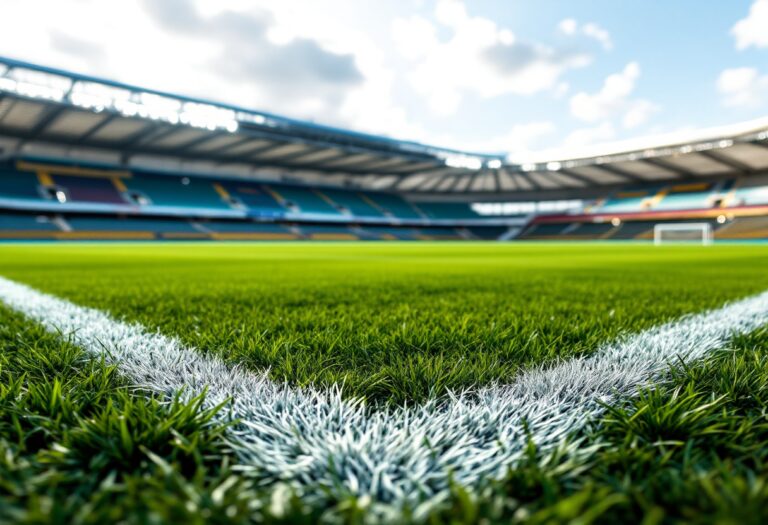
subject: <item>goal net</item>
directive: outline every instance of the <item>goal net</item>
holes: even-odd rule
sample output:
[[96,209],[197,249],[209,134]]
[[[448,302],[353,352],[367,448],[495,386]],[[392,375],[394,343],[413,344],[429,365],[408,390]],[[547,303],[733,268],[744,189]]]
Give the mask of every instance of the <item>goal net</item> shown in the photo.
[[659,245],[667,243],[694,243],[708,245],[712,243],[713,239],[713,233],[711,224],[707,223],[667,223],[665,224],[656,224],[654,227],[654,244]]

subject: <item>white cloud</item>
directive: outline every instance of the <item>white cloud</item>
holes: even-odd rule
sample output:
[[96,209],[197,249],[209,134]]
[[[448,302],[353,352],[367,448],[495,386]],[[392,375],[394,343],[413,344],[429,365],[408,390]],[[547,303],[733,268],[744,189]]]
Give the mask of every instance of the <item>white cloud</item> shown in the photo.
[[722,96],[723,104],[728,107],[760,108],[768,97],[768,75],[761,75],[756,68],[743,67],[724,70],[720,75],[717,81],[717,88]]
[[399,52],[405,57],[410,60],[416,60],[428,55],[434,49],[439,45],[436,28],[428,19],[420,16],[414,16],[409,18],[402,18],[394,20],[392,27],[393,38]]
[[[510,30],[498,27],[494,20],[469,15],[462,0],[438,0],[434,13],[436,24],[422,17],[395,20],[392,26],[392,36],[403,56],[411,61],[407,75],[413,88],[426,99],[431,110],[437,115],[449,115],[455,113],[466,95],[473,94],[486,98],[507,94],[527,95],[555,89],[560,82],[560,78],[567,70],[585,66],[590,62],[590,57],[582,53],[559,50],[540,44],[521,41]],[[436,36],[448,33],[447,39]]]
[[572,115],[582,121],[592,123],[621,116],[624,128],[633,128],[645,123],[651,115],[659,109],[654,103],[643,99],[632,99],[631,95],[635,89],[636,83],[640,76],[640,66],[635,62],[630,62],[621,72],[610,75],[606,78],[600,91],[594,94],[579,92],[570,98],[570,110]]
[[605,29],[594,23],[586,23],[582,29],[584,34],[589,37],[594,39],[600,43],[605,50],[610,50],[614,47],[610,33]]
[[557,25],[560,32],[567,36],[575,36],[580,34],[596,41],[607,51],[613,49],[613,42],[609,31],[605,29],[596,23],[591,22],[580,25],[574,18],[568,18],[563,20]]
[[569,18],[561,21],[558,26],[559,29],[563,34],[571,36],[575,34],[578,28],[578,24],[576,20],[571,18]]
[[549,121],[536,121],[527,123],[514,125],[507,133],[495,136],[488,140],[474,144],[470,144],[468,149],[475,151],[500,152],[513,152],[517,153],[528,152],[535,148],[540,142],[542,138],[552,135],[556,130],[555,124]]
[[737,49],[742,50],[754,46],[759,48],[768,47],[768,0],[755,0],[751,7],[747,17],[737,22],[733,27],[730,33],[736,38],[736,45]]
[[[430,140],[424,129],[412,121],[394,95],[395,72],[389,64],[386,52],[364,28],[338,18],[336,11],[318,3],[295,0],[183,0],[179,2],[129,0],[115,3],[96,0],[6,0],[9,16],[0,35],[0,47],[8,56],[175,93],[201,97],[366,131],[419,140]],[[344,83],[334,67],[346,61],[346,76],[354,81]],[[231,52],[232,39],[239,39],[239,53]],[[235,29],[227,35],[221,29],[226,25]],[[306,76],[312,71],[320,76]]]
[[655,104],[647,100],[641,99],[630,102],[627,110],[622,119],[622,124],[625,128],[630,129],[635,128],[644,124],[648,121],[651,116],[659,110],[659,107]]
[[577,129],[568,135],[564,141],[564,146],[569,147],[575,147],[588,145],[610,141],[616,137],[616,131],[613,125],[609,122],[605,122],[597,126]]

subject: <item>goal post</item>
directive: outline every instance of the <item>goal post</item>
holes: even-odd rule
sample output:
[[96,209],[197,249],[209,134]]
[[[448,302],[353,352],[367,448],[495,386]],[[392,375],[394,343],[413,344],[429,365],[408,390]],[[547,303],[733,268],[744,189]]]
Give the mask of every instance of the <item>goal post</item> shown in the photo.
[[670,223],[656,224],[654,227],[654,245],[661,245],[665,243],[699,243],[703,245],[710,245],[713,241],[713,229],[711,223],[702,222],[700,223]]

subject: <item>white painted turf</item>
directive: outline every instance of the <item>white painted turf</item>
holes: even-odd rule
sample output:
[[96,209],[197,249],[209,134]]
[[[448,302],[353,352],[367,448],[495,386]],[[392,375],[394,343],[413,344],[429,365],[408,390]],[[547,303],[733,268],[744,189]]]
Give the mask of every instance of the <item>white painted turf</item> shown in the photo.
[[186,399],[207,390],[206,405],[210,408],[231,398],[230,412],[222,411],[220,417],[240,419],[228,436],[244,468],[266,483],[285,482],[308,497],[368,496],[375,507],[396,508],[409,503],[423,510],[447,496],[450,478],[462,486],[475,487],[485,479],[502,478],[510,466],[523,457],[529,435],[543,453],[555,450],[567,437],[601,415],[604,403],[611,403],[634,394],[661,378],[673,363],[689,362],[725,345],[735,335],[748,333],[768,322],[768,292],[705,313],[689,316],[606,345],[590,357],[573,359],[545,368],[523,372],[511,384],[482,387],[470,395],[459,394],[417,407],[374,411],[359,403],[342,399],[339,390],[298,389],[271,381],[265,373],[254,373],[183,346],[177,339],[150,332],[140,325],[117,321],[101,311],[78,306],[0,276],[0,300],[50,330],[62,333],[94,356],[102,356],[135,384],[170,397],[180,392]]

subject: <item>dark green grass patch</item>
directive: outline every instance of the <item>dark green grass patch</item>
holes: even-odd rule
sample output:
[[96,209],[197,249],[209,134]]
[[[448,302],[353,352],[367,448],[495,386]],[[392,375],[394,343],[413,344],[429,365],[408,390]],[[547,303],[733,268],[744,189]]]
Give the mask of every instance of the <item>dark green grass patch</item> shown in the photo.
[[186,343],[256,369],[270,368],[273,377],[300,386],[342,384],[347,395],[400,404],[418,402],[452,389],[461,389],[496,381],[509,382],[520,368],[590,352],[621,333],[635,332],[689,312],[704,310],[768,288],[768,246],[656,247],[639,245],[415,244],[221,244],[0,246],[0,273],[85,305],[98,307],[183,339]]
[[130,523],[208,522],[215,517],[230,517],[225,521],[235,523],[252,514],[253,492],[240,492],[245,482],[232,474],[222,438],[223,428],[210,424],[212,411],[201,410],[199,398],[189,402],[161,400],[134,391],[119,378],[113,368],[86,358],[82,351],[4,308],[0,308],[0,523],[111,523],[125,520]]
[[622,406],[609,407],[607,415],[588,433],[584,446],[600,445],[599,451],[585,463],[563,457],[542,459],[532,450],[529,462],[514,470],[504,483],[495,484],[478,498],[457,487],[452,505],[436,521],[459,516],[468,523],[509,522],[532,523],[687,523],[760,524],[768,522],[768,329],[734,341],[731,349],[722,351],[702,363],[674,369],[665,385],[646,392]]
[[[82,352],[0,307],[0,523],[342,523],[371,522],[366,501],[350,499],[315,509],[279,486],[257,487],[235,472],[221,435],[222,429],[209,425],[210,412],[202,411],[197,401],[168,403],[133,390],[110,368],[86,358]],[[532,445],[529,461],[514,469],[503,482],[494,483],[478,492],[455,486],[451,501],[422,517],[428,522],[466,524],[515,523],[765,523],[768,513],[768,334],[767,330],[741,339],[704,362],[674,369],[664,385],[618,407],[610,407],[605,418],[583,437],[583,447],[599,447],[587,461],[559,457],[542,459]],[[400,521],[410,523],[410,510]]]

